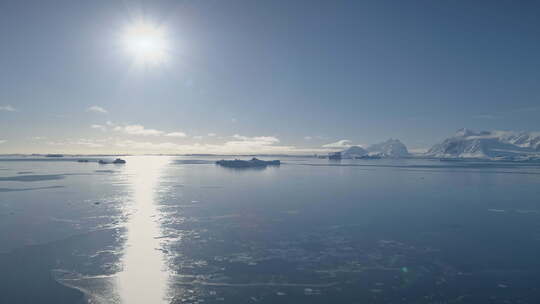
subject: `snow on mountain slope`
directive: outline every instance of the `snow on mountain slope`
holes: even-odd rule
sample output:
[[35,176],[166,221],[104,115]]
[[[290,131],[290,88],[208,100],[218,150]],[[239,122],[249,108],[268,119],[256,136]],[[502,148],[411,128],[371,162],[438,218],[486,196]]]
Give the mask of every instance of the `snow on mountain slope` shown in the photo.
[[441,143],[435,145],[425,154],[432,157],[446,157],[469,158],[506,158],[527,157],[535,155],[540,151],[540,133],[530,132],[494,131],[485,131],[477,132],[467,129],[459,129],[454,136],[446,139]]
[[369,146],[366,150],[371,154],[376,154],[380,155],[384,157],[394,158],[405,157],[410,156],[406,146],[398,139],[389,139],[387,141]]
[[501,141],[512,144],[524,148],[528,148],[536,151],[540,151],[540,132],[510,132],[498,131]]

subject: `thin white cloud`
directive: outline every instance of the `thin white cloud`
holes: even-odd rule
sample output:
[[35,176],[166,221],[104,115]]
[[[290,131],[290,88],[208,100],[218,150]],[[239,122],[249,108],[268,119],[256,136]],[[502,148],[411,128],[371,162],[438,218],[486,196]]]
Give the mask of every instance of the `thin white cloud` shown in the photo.
[[10,105],[3,105],[1,106],[0,107],[0,111],[14,112],[18,110],[17,109]]
[[0,140],[0,144],[6,143],[8,141],[6,140]]
[[309,141],[313,139],[312,136],[306,136],[305,135],[304,140]]
[[528,112],[538,111],[540,110],[540,106],[533,106],[529,107],[524,107],[515,109],[509,112],[511,112],[511,113]]
[[97,124],[93,124],[90,126],[92,129],[96,129],[102,131],[106,131],[107,127],[106,129],[106,126]]
[[91,148],[98,148],[106,146],[104,144],[104,143],[98,141],[87,139],[79,139],[79,140],[72,143],[72,144],[85,146]]
[[116,131],[125,133],[131,135],[156,136],[163,135],[165,132],[159,130],[153,129],[148,129],[141,125],[125,125],[123,126],[117,126],[113,129]]
[[275,143],[279,143],[279,139],[275,137],[271,136],[260,136],[252,137],[242,136],[238,134],[236,134],[232,136],[232,137],[242,142],[248,142],[255,143],[263,145],[270,145]]
[[115,145],[118,147],[125,148],[141,150],[146,151],[158,150],[165,151],[170,151],[177,150],[181,149],[182,145],[177,144],[168,142],[158,143],[149,142],[145,142],[129,140],[118,141]]
[[84,149],[92,149],[93,153],[117,153],[121,152],[134,153],[177,153],[181,154],[202,153],[234,155],[245,154],[302,154],[323,153],[329,150],[321,149],[304,149],[293,146],[279,145],[280,140],[272,136],[244,136],[237,134],[225,141],[220,143],[210,144],[199,141],[195,141],[183,144],[160,140],[168,137],[163,136],[156,136],[144,137],[148,140],[137,140],[118,137],[112,137],[93,139],[82,138],[72,139],[67,139],[56,141],[47,141],[46,144],[58,147],[64,151],[87,151]]
[[[138,151],[157,152],[184,153],[203,153],[226,154],[284,153],[299,152],[294,146],[283,146],[275,145],[280,142],[278,138],[271,136],[259,136],[249,137],[236,134],[232,136],[233,139],[220,144],[206,144],[197,142],[189,144],[180,144],[169,142],[137,141],[133,140],[124,140],[116,141],[114,145],[117,147],[127,149]],[[197,136],[193,136],[192,139],[197,139]]]
[[274,136],[245,136],[238,134],[230,136],[221,143],[214,143],[210,144],[203,141],[198,141],[196,136],[191,137],[192,143],[179,143],[163,141],[169,133],[157,130],[144,128],[142,125],[119,125],[111,123],[111,126],[98,124],[92,128],[98,130],[104,127],[108,130],[115,130],[124,134],[147,135],[160,135],[158,136],[145,136],[146,140],[138,140],[134,138],[128,139],[121,136],[110,137],[98,139],[87,139],[83,138],[73,139],[65,139],[57,141],[47,141],[46,143],[52,146],[56,146],[65,151],[86,151],[83,149],[92,149],[93,153],[117,153],[121,152],[134,153],[177,153],[181,154],[202,153],[234,155],[245,154],[303,154],[322,153],[327,150],[321,148],[317,149],[308,149],[298,148],[294,146],[280,145],[280,139]]
[[183,137],[187,137],[187,134],[183,132],[178,131],[176,132],[171,132],[166,134],[165,136],[170,137],[178,137],[182,138]]
[[193,139],[198,140],[204,139],[202,138],[204,137],[199,135],[197,136],[193,136]]
[[297,149],[292,146],[281,146],[277,145],[280,141],[279,139],[273,136],[259,136],[249,137],[236,134],[231,137],[235,140],[227,141],[222,145],[214,148],[225,151],[225,153],[287,153]]
[[276,138],[267,136],[251,137],[236,135],[233,140],[220,144],[207,144],[201,143],[183,144],[179,144],[168,142],[163,142],[159,143],[147,141],[124,140],[116,142],[117,147],[134,150],[153,152],[188,153],[202,153],[225,154],[260,154],[283,153],[299,153],[304,151],[297,149],[293,146],[279,146],[274,144],[280,141]]
[[345,139],[332,143],[326,144],[321,147],[326,148],[337,149],[340,148],[347,148],[352,146],[352,141],[350,140]]
[[87,108],[87,112],[92,112],[106,114],[108,113],[108,111],[102,107],[95,105]]
[[83,138],[79,139],[67,139],[63,141],[51,141],[47,142],[48,145],[57,146],[64,146],[68,147],[73,146],[84,146],[88,148],[101,148],[106,146],[106,141],[107,143],[108,139],[86,139]]
[[499,117],[495,115],[489,114],[477,114],[479,115],[474,115],[473,118],[478,119],[487,119],[491,120],[494,119],[498,119]]
[[148,128],[142,125],[138,124],[116,124],[110,121],[106,121],[106,126],[96,125],[92,128],[100,129],[103,127],[110,127],[112,130],[130,135],[155,136],[161,136],[170,137],[183,138],[189,136],[184,132],[178,131],[168,132],[160,130]]
[[207,136],[210,137],[214,137],[218,134],[214,133],[208,133]]

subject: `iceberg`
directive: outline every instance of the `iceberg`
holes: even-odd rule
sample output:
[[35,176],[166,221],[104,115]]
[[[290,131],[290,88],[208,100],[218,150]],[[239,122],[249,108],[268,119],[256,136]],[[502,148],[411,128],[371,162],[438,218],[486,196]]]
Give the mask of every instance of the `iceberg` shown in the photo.
[[103,160],[99,160],[98,163],[101,164],[125,164],[126,162],[125,160],[118,158],[113,161],[112,162]]
[[231,160],[222,160],[216,161],[216,164],[224,167],[235,168],[265,167],[268,166],[280,166],[280,161],[278,160],[267,161],[256,159],[258,158],[253,158],[250,160],[237,160],[239,159]]

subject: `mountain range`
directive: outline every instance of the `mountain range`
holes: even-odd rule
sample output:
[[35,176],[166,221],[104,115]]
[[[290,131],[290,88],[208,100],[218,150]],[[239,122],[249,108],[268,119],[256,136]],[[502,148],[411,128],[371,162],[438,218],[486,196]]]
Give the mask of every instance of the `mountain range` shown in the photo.
[[361,157],[367,155],[375,155],[386,158],[396,158],[407,157],[410,155],[406,146],[402,142],[397,139],[389,139],[389,140],[376,144],[369,146],[365,149],[359,146],[352,146],[341,152],[344,158],[356,158]]
[[[457,131],[454,135],[431,147],[426,153],[415,155],[417,157],[442,158],[471,158],[494,159],[520,160],[535,159],[540,159],[540,132],[491,131],[476,131],[464,128]],[[359,146],[352,146],[342,151],[343,158],[356,158],[368,155],[373,156],[375,155],[384,158],[397,158],[410,157],[411,155],[405,145],[397,139],[389,139],[389,140],[363,148]]]
[[426,153],[426,156],[443,158],[447,157],[452,158],[501,158],[505,159],[526,158],[537,157],[540,153],[540,132],[525,132],[503,131],[482,131],[478,132],[467,129],[460,129],[454,135],[435,145]]

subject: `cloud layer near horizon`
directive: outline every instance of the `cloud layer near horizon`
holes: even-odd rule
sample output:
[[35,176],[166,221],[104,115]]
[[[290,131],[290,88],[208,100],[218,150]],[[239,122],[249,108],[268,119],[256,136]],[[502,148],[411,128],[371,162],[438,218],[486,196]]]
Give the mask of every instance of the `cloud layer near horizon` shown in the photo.
[[[159,138],[181,138],[181,136],[176,136],[168,137],[166,133],[154,132],[158,130],[139,128],[134,128],[132,133],[135,137],[128,139],[122,137],[114,136],[97,139],[85,138],[61,140],[62,141],[47,141],[45,144],[55,149],[55,151],[66,151],[66,153],[81,153],[77,151],[84,150],[89,154],[96,153],[159,153],[182,154],[196,154],[200,153],[211,154],[302,154],[327,151],[329,149],[304,149],[289,145],[280,145],[280,140],[274,136],[247,136],[236,134],[226,137],[219,137],[224,141],[216,143],[182,143],[166,141],[160,141]],[[95,125],[93,129],[101,129],[102,125]],[[139,135],[144,139],[142,140],[137,137]],[[155,136],[156,134],[164,136]],[[120,131],[124,132],[125,128]]]
[[[81,138],[70,138],[59,140],[48,139],[42,143],[58,152],[67,153],[86,153],[90,154],[109,153],[159,153],[182,154],[297,154],[327,153],[330,151],[344,149],[353,145],[352,140],[344,139],[335,142],[317,146],[307,147],[299,147],[292,145],[282,144],[280,139],[276,136],[265,135],[261,136],[249,136],[238,134],[218,137],[216,133],[208,132],[205,136],[197,135],[188,136],[184,131],[166,131],[147,127],[141,124],[130,124],[107,121],[101,124],[90,124],[90,129],[100,132]],[[106,138],[102,135],[107,132]],[[310,136],[309,140],[314,139]]]
[[9,105],[0,105],[0,111],[14,112],[17,111],[13,106]]

